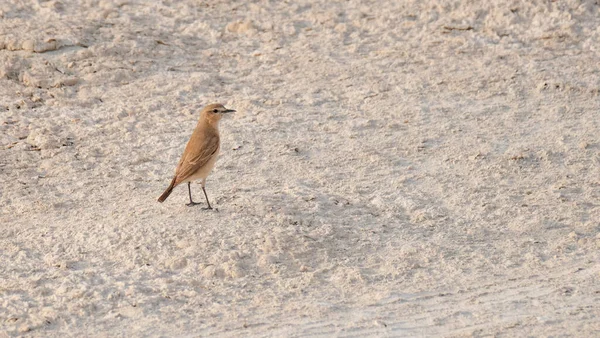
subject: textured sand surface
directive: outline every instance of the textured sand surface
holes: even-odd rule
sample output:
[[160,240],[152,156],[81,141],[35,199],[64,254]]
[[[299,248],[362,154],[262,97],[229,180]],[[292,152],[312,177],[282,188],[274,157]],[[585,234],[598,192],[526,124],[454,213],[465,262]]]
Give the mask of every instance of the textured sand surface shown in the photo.
[[[4,0],[0,2],[0,336],[312,336],[526,336],[596,336],[600,335],[600,8],[598,1],[465,1],[436,5],[434,1],[219,1]],[[221,120],[222,152],[206,188],[217,213],[187,207],[187,190],[181,185],[163,205],[155,201],[167,186],[183,148],[197,121],[200,106],[219,101],[239,112]],[[203,201],[199,184],[192,187],[196,201]]]

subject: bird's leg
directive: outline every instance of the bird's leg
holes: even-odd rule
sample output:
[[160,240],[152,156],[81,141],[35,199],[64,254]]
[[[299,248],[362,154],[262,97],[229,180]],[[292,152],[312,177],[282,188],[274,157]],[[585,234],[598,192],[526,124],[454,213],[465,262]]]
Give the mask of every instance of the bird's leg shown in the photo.
[[207,193],[206,193],[204,185],[203,184],[202,189],[203,191],[205,196],[208,207],[206,209],[212,210],[213,209],[210,204],[208,198]]
[[188,182],[188,188],[190,203],[189,203],[185,205],[189,207],[197,205],[202,203],[193,202],[191,192],[191,182]]

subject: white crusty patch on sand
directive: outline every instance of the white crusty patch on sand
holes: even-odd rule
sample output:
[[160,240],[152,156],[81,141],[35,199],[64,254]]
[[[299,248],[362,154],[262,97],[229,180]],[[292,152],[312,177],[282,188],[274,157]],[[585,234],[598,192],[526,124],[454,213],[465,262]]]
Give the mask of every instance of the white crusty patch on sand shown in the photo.
[[[247,3],[242,1],[4,1],[0,4],[0,334],[53,337],[109,335],[148,336],[464,336],[479,335],[594,336],[600,329],[600,157],[599,6],[593,1],[514,2],[498,1],[440,5],[435,1],[308,1]],[[169,182],[178,159],[204,105],[217,101],[239,111],[221,121],[222,152],[206,188],[219,213],[186,207],[187,189],[179,186],[163,205],[155,201]],[[201,189],[195,184],[193,193],[201,201]]]

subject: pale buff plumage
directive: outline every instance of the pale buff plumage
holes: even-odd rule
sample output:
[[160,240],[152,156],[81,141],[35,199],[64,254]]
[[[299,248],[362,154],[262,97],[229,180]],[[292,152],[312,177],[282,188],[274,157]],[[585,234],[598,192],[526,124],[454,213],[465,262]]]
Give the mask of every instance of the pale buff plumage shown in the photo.
[[191,194],[190,181],[201,180],[202,188],[207,201],[208,209],[212,209],[207,196],[205,188],[205,182],[216,162],[220,147],[220,143],[218,127],[219,121],[224,113],[236,112],[226,108],[221,104],[212,104],[205,107],[200,114],[199,121],[186,146],[170,185],[158,199],[159,202],[163,202],[171,193],[176,186],[182,183],[188,183],[188,188],[190,200],[189,207],[198,204],[192,201]]

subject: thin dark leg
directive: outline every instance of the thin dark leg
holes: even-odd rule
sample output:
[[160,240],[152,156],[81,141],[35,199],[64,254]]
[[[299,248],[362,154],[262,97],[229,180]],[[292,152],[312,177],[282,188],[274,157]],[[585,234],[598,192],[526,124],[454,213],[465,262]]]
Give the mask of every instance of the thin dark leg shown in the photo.
[[206,200],[208,206],[207,209],[213,209],[210,204],[208,198],[207,194],[205,190],[204,186],[202,186],[202,189],[204,193]]
[[192,183],[188,182],[188,188],[190,203],[186,204],[186,206],[191,207],[191,206],[195,206],[196,205],[201,203],[193,202],[191,192],[191,184]]

